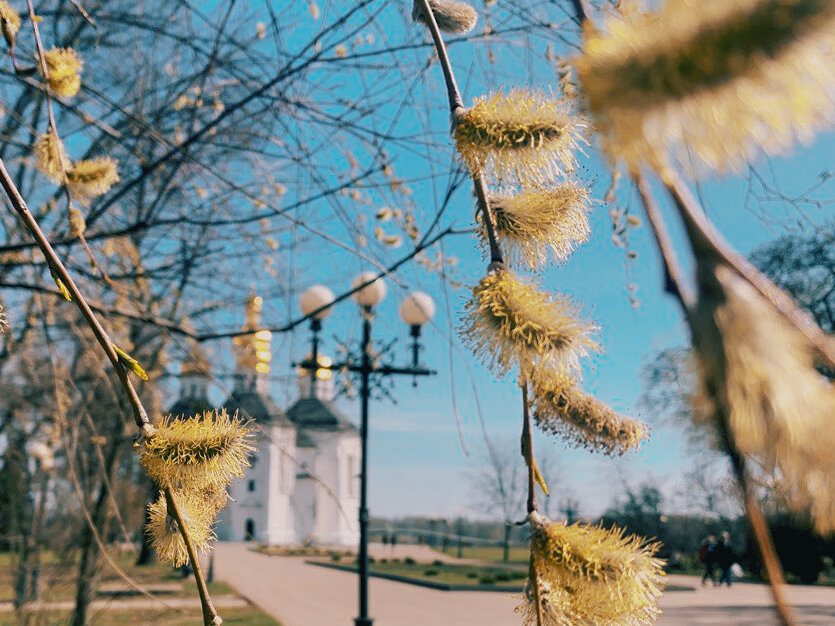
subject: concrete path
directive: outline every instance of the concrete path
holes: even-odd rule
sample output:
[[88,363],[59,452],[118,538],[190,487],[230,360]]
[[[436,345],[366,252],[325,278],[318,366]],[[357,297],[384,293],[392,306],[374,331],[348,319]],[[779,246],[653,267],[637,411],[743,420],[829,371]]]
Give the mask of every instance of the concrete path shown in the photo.
[[[351,626],[357,613],[357,576],[353,574],[306,564],[303,557],[270,557],[251,551],[246,544],[220,543],[216,546],[215,575],[235,587],[239,593],[287,626]],[[369,582],[370,596],[370,612],[376,626],[518,626],[520,622],[513,610],[520,600],[502,592],[445,592],[372,577]],[[657,623],[661,626],[683,626],[721,624],[725,626],[750,625],[767,626],[774,623],[767,586],[736,583],[732,588],[710,589],[699,587],[699,578],[676,576],[670,582],[675,585],[697,587],[697,591],[668,591],[662,601],[663,615]],[[791,587],[790,598],[798,606],[801,624],[816,625],[835,624],[835,589],[819,587]]]

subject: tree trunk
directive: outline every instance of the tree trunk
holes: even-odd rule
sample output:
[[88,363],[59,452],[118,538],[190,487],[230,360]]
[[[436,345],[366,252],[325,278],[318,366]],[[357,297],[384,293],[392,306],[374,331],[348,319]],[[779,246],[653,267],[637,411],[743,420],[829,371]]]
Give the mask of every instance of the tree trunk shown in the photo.
[[45,524],[46,508],[46,502],[48,489],[49,477],[47,473],[41,469],[41,479],[39,499],[37,510],[32,525],[32,543],[31,566],[29,574],[29,580],[27,596],[27,602],[36,602],[39,598],[40,556],[42,537],[42,530]]
[[98,547],[95,536],[103,537],[105,523],[107,519],[107,503],[108,499],[107,482],[111,480],[121,441],[117,439],[113,443],[105,459],[105,465],[102,469],[108,481],[102,480],[96,501],[90,516],[92,521],[92,529],[90,524],[85,524],[80,541],[81,554],[79,564],[74,613],[71,622],[71,626],[87,626],[88,620],[88,610],[95,594],[98,559]]
[[[150,515],[147,505],[144,511],[142,534],[142,543],[140,551],[135,564],[137,566],[141,566],[148,565],[154,562],[154,552],[151,543],[151,538],[145,530],[150,519]],[[144,478],[143,481],[147,487],[149,504],[155,501],[159,490],[150,478]]]
[[508,562],[509,558],[510,540],[512,528],[512,524],[508,522],[505,522],[504,532],[503,549],[503,562]]

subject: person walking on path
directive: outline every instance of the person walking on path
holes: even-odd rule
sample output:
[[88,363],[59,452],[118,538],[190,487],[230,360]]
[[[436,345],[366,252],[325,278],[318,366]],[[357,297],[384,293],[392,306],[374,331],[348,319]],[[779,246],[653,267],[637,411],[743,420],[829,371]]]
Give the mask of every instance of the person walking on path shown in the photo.
[[715,574],[716,560],[716,541],[715,537],[711,535],[704,540],[699,549],[698,556],[699,561],[706,568],[701,581],[702,586],[706,585],[707,580],[710,580],[714,587],[716,584]]
[[719,586],[726,582],[729,588],[731,585],[731,570],[732,566],[735,561],[735,556],[731,545],[730,536],[727,531],[723,531],[717,544],[715,549],[716,559],[716,563],[719,567],[721,571],[721,576],[719,582]]

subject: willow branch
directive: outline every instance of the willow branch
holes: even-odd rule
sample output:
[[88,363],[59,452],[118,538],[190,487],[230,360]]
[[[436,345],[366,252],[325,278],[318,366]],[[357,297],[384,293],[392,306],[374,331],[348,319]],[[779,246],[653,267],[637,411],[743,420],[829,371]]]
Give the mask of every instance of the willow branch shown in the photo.
[[651,194],[647,180],[640,174],[634,174],[633,179],[637,187],[655,240],[662,258],[665,283],[665,291],[675,297],[684,311],[691,309],[695,302],[694,296],[684,281],[680,264],[659,208]]
[[576,19],[582,26],[588,18],[588,11],[586,7],[586,0],[571,0],[575,13]]
[[[747,518],[755,538],[762,562],[766,570],[776,611],[783,626],[791,626],[795,623],[791,606],[788,602],[784,590],[785,584],[779,560],[763,514],[757,501],[744,457],[737,447],[727,412],[717,405],[715,417],[725,451],[730,458],[735,478],[743,499]],[[741,258],[727,246],[709,223],[697,202],[678,178],[665,174],[665,185],[673,198],[686,227],[694,254],[718,256],[736,268]],[[669,239],[663,229],[660,240],[656,232],[656,237],[663,256],[668,277],[677,291],[680,304],[693,332],[691,316],[697,301],[693,296],[686,295],[681,277]],[[660,217],[645,180],[637,176],[638,187],[648,215]],[[672,255],[673,265],[668,262],[668,254]]]
[[224,623],[214,606],[201,570],[197,553],[193,543],[187,531],[183,517],[169,484],[163,490],[168,512],[174,517],[185,543],[197,585],[202,609],[204,626],[217,626]]
[[745,458],[736,446],[726,412],[717,406],[719,430],[726,452],[730,458],[736,481],[741,492],[749,524],[754,534],[758,550],[767,575],[776,610],[783,626],[791,626],[796,623],[793,607],[789,602],[785,592],[786,586],[782,570],[771,535],[753,489],[751,478],[747,469]]
[[[462,97],[458,88],[447,50],[435,17],[428,0],[420,0],[421,6],[437,52],[443,73],[447,91],[450,111],[454,125],[458,117],[464,109]],[[495,232],[495,220],[488,200],[486,186],[480,175],[473,174],[473,180],[479,206],[485,224],[490,250],[491,263],[502,263],[503,259]]]
[[[521,440],[521,449],[527,468],[527,486],[528,490],[527,505],[528,520],[533,515],[537,515],[537,508],[535,487],[536,479],[536,468],[533,450],[532,434],[528,393],[528,384],[526,378],[522,377],[521,383],[523,406],[523,426]],[[529,578],[531,582],[536,613],[537,626],[544,626],[540,596],[539,576],[537,572],[533,549],[531,549],[529,564]]]
[[708,219],[687,185],[673,169],[666,169],[662,174],[662,179],[684,223],[690,240],[696,254],[711,254],[717,256],[730,266],[749,282],[794,326],[809,340],[820,357],[826,360],[829,367],[835,367],[835,342],[824,333],[808,314],[799,308],[791,298],[758,270],[747,260],[730,247]]
[[456,81],[449,58],[447,49],[441,34],[434,15],[428,0],[420,0],[421,5],[426,19],[426,23],[429,28],[439,59],[444,76],[448,96],[450,112],[454,118],[458,111],[463,110],[464,107],[462,98],[459,90]]
[[528,392],[528,381],[523,379],[519,384],[522,390],[523,410],[523,425],[521,439],[521,451],[528,469],[527,478],[528,495],[527,498],[527,513],[530,514],[537,511],[536,493],[535,489],[536,483],[536,467],[533,449],[532,433]]
[[114,349],[113,343],[44,234],[34,216],[32,215],[5,167],[4,162],[0,158],[0,184],[14,209],[36,241],[53,273],[66,287],[76,305],[92,330],[95,337],[107,356],[128,396],[137,426],[146,434],[150,434],[152,430],[149,419],[136,390]]

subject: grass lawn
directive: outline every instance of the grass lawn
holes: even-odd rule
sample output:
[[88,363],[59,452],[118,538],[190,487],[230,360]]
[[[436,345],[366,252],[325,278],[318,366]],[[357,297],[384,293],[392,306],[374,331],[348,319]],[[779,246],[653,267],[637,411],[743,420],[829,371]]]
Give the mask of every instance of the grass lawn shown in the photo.
[[[498,563],[502,562],[503,554],[503,548],[499,546],[471,546],[462,548],[462,558],[471,559],[476,559]],[[529,549],[526,547],[511,547],[509,551],[509,563],[522,563],[527,564],[529,559]],[[443,553],[457,557],[458,553],[457,546],[451,546]]]
[[[195,583],[193,577],[183,579],[179,571],[166,564],[155,562],[141,567],[135,565],[136,553],[122,553],[113,556],[118,566],[133,580],[142,587],[150,587],[150,592],[155,593],[154,586],[166,588],[156,590],[161,597],[198,597]],[[73,554],[62,561],[50,553],[45,553],[42,559],[40,580],[41,600],[47,602],[65,601],[74,599],[77,564]],[[98,599],[130,596],[135,598],[139,596],[102,558],[101,562]],[[12,601],[14,597],[14,586],[16,568],[10,554],[0,554],[0,601]],[[208,584],[211,595],[235,594],[232,588],[224,582],[216,581]],[[107,587],[116,588],[116,591],[104,591]]]
[[[390,561],[377,561],[370,564],[370,572],[396,576],[428,582],[460,586],[492,586],[516,590],[522,587],[527,576],[527,567],[514,566],[510,567],[447,564],[437,561],[431,564],[407,562],[394,560]],[[356,563],[347,560],[337,563],[344,568],[356,571]]]
[[[139,626],[163,624],[167,626],[202,626],[202,620],[198,609],[187,614],[167,609],[145,609],[137,611],[93,611],[90,622],[93,625],[126,625]],[[223,609],[219,611],[226,625],[235,624],[250,626],[281,626],[278,622],[267,616],[254,607]],[[66,623],[70,616],[70,612],[60,612],[50,611],[33,614],[29,623],[33,625],[57,624]],[[14,613],[0,613],[0,626],[18,626]]]

